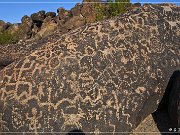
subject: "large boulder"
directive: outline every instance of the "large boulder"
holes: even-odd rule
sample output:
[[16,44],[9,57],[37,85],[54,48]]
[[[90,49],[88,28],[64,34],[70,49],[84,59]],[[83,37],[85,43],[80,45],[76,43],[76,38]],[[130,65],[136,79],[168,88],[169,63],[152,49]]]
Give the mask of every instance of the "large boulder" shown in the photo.
[[55,17],[48,15],[50,16],[46,16],[46,17],[43,22],[43,23],[47,23],[53,20],[56,22],[58,22],[56,20],[56,16],[53,16]]
[[22,24],[26,24],[30,26],[30,28],[33,24],[33,22],[32,18],[26,15],[22,17],[21,22]]
[[21,38],[27,39],[31,38],[32,34],[33,20],[28,16],[26,15],[22,17],[21,21],[22,23],[20,25],[19,30],[20,28],[20,33],[19,33]]
[[90,2],[99,2],[99,0],[83,0],[83,2],[81,10],[81,14],[86,18],[86,22],[89,23],[95,22],[96,18],[95,12],[93,6],[94,6],[93,3],[87,3]]
[[42,10],[38,12],[31,15],[31,20],[32,18],[33,22],[38,23],[36,22],[41,22],[42,23],[46,16],[46,14],[44,10]]
[[[180,69],[179,56],[179,38],[178,23],[180,19],[173,15],[179,15],[180,7],[149,5],[148,9],[154,16],[149,16],[149,12],[145,12],[143,7],[140,8],[141,14],[136,14],[133,12],[128,13],[110,20],[106,20],[85,26],[75,30],[67,34],[56,37],[53,41],[45,43],[45,46],[35,50],[23,59],[18,60],[5,68],[0,74],[0,124],[0,132],[31,132],[35,134],[39,132],[68,132],[77,128],[87,132],[92,132],[97,135],[103,132],[111,132],[112,134],[116,132],[131,132],[144,118],[157,109],[159,103],[163,96],[170,77],[174,71]],[[0,51],[4,53],[10,55],[5,51]],[[167,25],[167,21],[172,22]],[[169,14],[170,9],[173,13]],[[172,18],[174,21],[168,21]],[[169,28],[174,25],[173,29]]]
[[81,9],[82,5],[79,3],[78,3],[74,6],[76,7],[74,7],[70,10],[73,16],[79,16],[81,13]]
[[35,37],[36,39],[40,38],[45,37],[51,34],[55,31],[56,28],[57,30],[57,24],[54,20],[50,20],[52,21],[49,21],[45,23],[43,23],[40,30]]
[[23,24],[20,24],[19,29],[18,35],[19,35],[21,39],[27,39],[31,38],[32,34],[32,27],[25,23],[21,23]]
[[54,16],[54,19],[57,23],[59,28],[63,27],[61,26],[64,25],[66,21],[64,20],[62,20],[58,17],[60,16],[56,16],[55,18]]
[[57,15],[56,14],[55,12],[47,12],[46,14],[46,18],[49,17],[53,18]]
[[72,15],[70,12],[70,11],[65,10],[65,9],[61,7],[57,9],[57,13],[58,13],[59,20],[63,20],[67,21]]
[[134,3],[133,6],[136,7],[141,7],[141,3]]
[[71,30],[79,27],[84,25],[86,22],[85,23],[85,18],[81,16],[73,16],[70,20],[66,22],[66,23],[62,26],[68,30]]
[[46,14],[46,18],[44,19],[41,28],[40,26],[38,33],[37,31],[37,35],[35,35],[36,40],[37,39],[48,36],[48,35],[52,34],[55,29],[56,29],[58,25],[56,19],[56,13],[54,12],[47,12]]

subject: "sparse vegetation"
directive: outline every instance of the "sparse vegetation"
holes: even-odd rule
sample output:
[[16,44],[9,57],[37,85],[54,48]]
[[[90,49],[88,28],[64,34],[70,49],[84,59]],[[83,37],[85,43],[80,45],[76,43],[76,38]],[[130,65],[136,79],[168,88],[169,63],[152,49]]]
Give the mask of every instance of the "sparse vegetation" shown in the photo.
[[106,15],[106,4],[101,3],[103,4],[99,3],[95,3],[94,6],[96,18],[96,22],[97,21],[105,19]]
[[16,33],[13,34],[7,31],[2,31],[4,32],[0,33],[0,44],[7,44],[14,43],[18,42],[18,34]]
[[111,0],[109,0],[110,4],[109,6],[109,10],[110,16],[117,16],[118,15],[126,12],[128,7],[131,5],[130,2],[130,0],[115,0],[116,3],[115,3]]
[[[115,16],[117,16],[121,14],[126,12],[128,7],[132,6],[131,5],[130,0],[103,0],[102,3],[97,3],[94,5],[96,17],[96,21],[97,21],[109,18]],[[103,3],[104,2],[106,3]]]
[[[64,29],[65,29],[64,32],[70,30],[69,27],[72,27],[71,25],[73,25],[73,29],[75,28],[74,26],[76,25],[79,27],[83,25],[84,25],[84,23],[80,23],[78,22],[83,22],[88,23],[95,22],[100,20],[104,20],[110,18],[114,16],[117,16],[127,11],[128,7],[131,6],[130,0],[98,0],[101,3],[97,3],[88,5],[88,3],[82,3],[82,5],[77,5],[69,11],[66,10],[62,8],[59,8],[63,11],[59,12],[58,11],[58,16],[56,19],[56,13],[52,12],[53,15],[51,17],[44,11],[40,11],[31,15],[30,17],[26,16],[25,15],[22,19],[22,23],[20,24],[9,24],[2,21],[1,22],[0,27],[6,29],[1,29],[0,32],[0,44],[5,44],[16,43],[21,39],[28,39],[38,37],[39,40],[40,36],[37,35],[40,33],[44,33],[43,31],[48,28],[49,24],[53,24],[54,28],[55,29],[60,27],[57,25],[61,24]],[[69,21],[73,20],[71,19],[81,15],[83,15],[74,22]],[[54,22],[50,20],[52,19],[48,19],[47,16],[54,18],[53,20],[57,20]],[[48,32],[45,34],[47,35],[50,33]],[[42,21],[43,23],[43,28],[42,25]],[[67,25],[68,23],[68,26],[64,26]]]

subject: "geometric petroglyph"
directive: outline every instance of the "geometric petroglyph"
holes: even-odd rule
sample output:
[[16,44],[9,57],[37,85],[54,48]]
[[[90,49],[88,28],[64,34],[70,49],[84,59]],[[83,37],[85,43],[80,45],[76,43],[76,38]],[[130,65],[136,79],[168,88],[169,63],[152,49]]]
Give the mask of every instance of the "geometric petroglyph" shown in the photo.
[[7,127],[8,122],[7,124],[7,122],[3,120],[4,113],[0,113],[0,131],[2,131],[7,132],[11,130]]
[[31,116],[28,112],[26,115],[26,119],[29,120],[29,129],[30,131],[34,131],[37,132],[37,130],[41,128],[41,123],[39,123],[39,119],[42,117],[42,113],[41,111],[38,117],[38,113],[36,108],[32,108],[31,113],[32,113]]
[[12,123],[14,128],[18,130],[20,128],[23,126],[24,126],[25,122],[24,119],[23,119],[21,114],[22,112],[20,109],[13,107],[12,116]]
[[[17,131],[25,129],[29,132],[39,132],[43,131],[58,132],[68,132],[73,128],[81,129],[85,132],[95,132],[97,135],[104,131],[117,132],[123,132],[132,131],[138,124],[141,120],[143,114],[149,114],[154,111],[162,97],[170,77],[175,70],[180,70],[180,51],[179,36],[176,32],[172,32],[179,26],[167,19],[174,19],[175,22],[180,22],[180,18],[172,16],[180,13],[180,9],[175,6],[171,5],[164,7],[149,4],[138,8],[137,11],[131,11],[115,18],[87,25],[61,36],[54,42],[48,43],[43,47],[36,50],[25,58],[13,63],[5,68],[0,73],[0,104],[0,108],[6,108],[0,111],[0,131]],[[154,99],[153,108],[146,109],[146,103]],[[173,11],[172,7],[176,7],[178,11]],[[9,118],[6,113],[11,114]],[[171,30],[169,25],[173,25]]]
[[153,38],[150,38],[150,47],[154,53],[163,53],[165,48],[165,46],[160,42],[159,38],[155,37],[151,37]]

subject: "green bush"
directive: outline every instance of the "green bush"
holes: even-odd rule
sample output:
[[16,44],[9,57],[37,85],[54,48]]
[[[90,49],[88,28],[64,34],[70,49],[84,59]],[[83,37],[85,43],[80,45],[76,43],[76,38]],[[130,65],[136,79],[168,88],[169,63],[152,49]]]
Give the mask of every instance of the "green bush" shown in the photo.
[[109,0],[110,4],[109,7],[109,11],[110,17],[113,16],[117,16],[121,14],[126,12],[128,7],[130,6],[130,1],[128,0],[115,0],[115,4],[114,2],[111,1],[113,0]]
[[95,3],[94,6],[96,17],[96,21],[97,21],[109,18],[115,16],[117,16],[121,14],[126,12],[128,7],[132,6],[131,5],[130,0],[104,0],[101,2],[108,2],[106,3]]
[[106,15],[105,11],[106,9],[105,5],[102,4],[104,3],[95,3],[94,6],[96,18],[96,22],[97,21],[105,19]]
[[18,37],[16,33],[12,34],[6,31],[5,31],[1,33],[0,34],[0,44],[5,44],[14,43],[18,42]]

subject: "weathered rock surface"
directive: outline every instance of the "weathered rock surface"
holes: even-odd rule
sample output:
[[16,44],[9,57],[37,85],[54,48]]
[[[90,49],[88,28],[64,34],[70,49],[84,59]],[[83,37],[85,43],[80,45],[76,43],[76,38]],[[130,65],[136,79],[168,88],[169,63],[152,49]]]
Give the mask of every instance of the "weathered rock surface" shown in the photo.
[[53,34],[53,33],[57,28],[57,23],[53,20],[46,22],[42,24],[40,31],[36,34],[36,36],[45,37],[49,35]]
[[84,25],[85,25],[85,18],[81,16],[75,16],[73,17],[63,25],[64,28],[68,30],[72,30]]
[[94,132],[94,134],[100,134],[100,132],[129,132],[136,128],[141,121],[157,109],[159,103],[162,98],[169,80],[174,71],[180,70],[179,44],[180,40],[179,30],[180,16],[180,7],[168,4],[156,5],[149,4],[139,8],[138,12],[133,11],[125,14],[119,17],[87,25],[55,38],[54,41],[48,42],[40,48],[34,51],[24,58],[19,59],[0,71],[0,107],[1,121],[2,125],[0,130],[4,132],[68,132],[74,129],[80,129],[85,132]]
[[91,3],[87,3],[90,2],[96,2],[99,0],[91,0],[93,1],[89,0],[85,0],[82,2],[86,3],[82,5],[81,12],[82,16],[86,18],[86,22],[88,23],[92,23],[95,22],[96,19],[95,12],[93,9],[93,4]]
[[47,12],[45,16],[47,17],[51,17],[52,18],[56,17],[56,13],[54,12]]
[[75,5],[76,6],[72,8],[70,12],[71,12],[73,16],[80,16],[81,12],[82,5],[79,3],[78,3]]
[[[24,57],[28,55],[38,48],[42,47],[44,45],[49,42],[55,42],[63,33],[57,31],[57,32],[50,36],[45,37],[47,38],[40,39],[40,36],[38,39],[40,40],[21,40],[16,44],[0,45],[0,50],[1,48],[0,55],[0,64],[1,68],[5,67],[15,61],[19,60],[19,59]],[[37,27],[36,30],[38,29]]]
[[41,22],[42,23],[46,16],[45,17],[46,12],[43,10],[40,11],[31,15],[31,19],[35,22],[38,23],[36,22]]
[[26,15],[22,17],[21,22],[21,23],[26,24],[30,26],[34,25],[33,24],[33,21],[31,17],[30,19],[30,17]]
[[28,39],[32,37],[32,31],[33,21],[30,17],[26,16],[24,16],[21,21],[22,22],[19,27],[19,31],[18,29],[19,33],[18,31],[20,37],[24,37],[24,39]]

